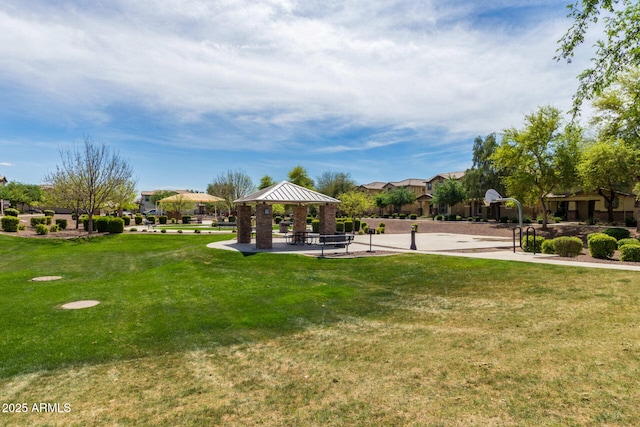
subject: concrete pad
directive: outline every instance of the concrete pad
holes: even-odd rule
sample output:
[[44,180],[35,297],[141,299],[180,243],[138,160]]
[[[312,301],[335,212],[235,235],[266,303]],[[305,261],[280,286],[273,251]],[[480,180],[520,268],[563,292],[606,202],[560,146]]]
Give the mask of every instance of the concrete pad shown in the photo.
[[36,277],[31,279],[31,281],[37,282],[44,281],[53,281],[62,279],[62,277],[60,276],[39,276],[41,277]]
[[81,301],[78,301],[65,304],[60,307],[63,309],[82,309],[92,307],[97,305],[101,302],[94,300],[85,300]]

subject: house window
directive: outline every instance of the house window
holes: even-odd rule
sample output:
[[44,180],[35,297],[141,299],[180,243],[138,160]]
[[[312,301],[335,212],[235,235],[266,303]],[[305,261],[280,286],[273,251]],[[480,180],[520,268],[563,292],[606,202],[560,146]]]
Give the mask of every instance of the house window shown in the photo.
[[149,195],[145,195],[144,197],[144,201],[147,202],[151,201],[150,200],[150,196]]
[[432,190],[432,183],[427,183],[427,190],[430,191]]

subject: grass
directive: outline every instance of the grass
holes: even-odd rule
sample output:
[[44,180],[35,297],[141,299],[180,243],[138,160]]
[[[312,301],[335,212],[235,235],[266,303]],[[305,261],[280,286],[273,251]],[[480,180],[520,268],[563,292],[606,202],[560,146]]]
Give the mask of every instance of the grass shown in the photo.
[[[635,425],[639,423],[637,379],[640,367],[640,327],[638,273],[407,254],[392,257],[330,260],[290,255],[259,254],[250,256],[204,248],[206,243],[229,236],[163,236],[129,234],[69,242],[51,239],[29,239],[0,236],[0,361],[0,403],[69,402],[70,413],[0,413],[0,425],[581,425]],[[100,299],[101,304],[88,310],[61,311],[62,303],[84,299]],[[32,277],[58,274],[64,279],[54,282],[29,282]]]

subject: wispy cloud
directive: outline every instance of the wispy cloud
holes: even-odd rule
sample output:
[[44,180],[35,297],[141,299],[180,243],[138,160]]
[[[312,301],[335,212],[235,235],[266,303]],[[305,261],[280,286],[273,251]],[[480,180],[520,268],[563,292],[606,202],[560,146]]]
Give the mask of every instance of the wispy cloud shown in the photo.
[[13,163],[5,162],[0,162],[0,166],[9,167],[15,166],[14,165]]

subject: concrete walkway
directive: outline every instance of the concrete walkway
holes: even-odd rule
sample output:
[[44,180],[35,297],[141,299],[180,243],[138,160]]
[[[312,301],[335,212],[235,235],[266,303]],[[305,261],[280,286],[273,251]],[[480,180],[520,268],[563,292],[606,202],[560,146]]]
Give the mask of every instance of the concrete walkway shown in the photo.
[[[598,263],[571,261],[564,260],[555,255],[524,253],[520,251],[513,252],[513,243],[512,238],[489,236],[481,236],[441,233],[416,233],[416,250],[411,250],[411,233],[405,234],[356,235],[354,242],[349,247],[349,252],[361,252],[370,250],[370,238],[372,252],[405,252],[489,259],[550,264],[566,266],[595,268],[640,271],[640,264],[634,265],[619,263]],[[235,239],[212,243],[206,246],[210,248],[236,251],[246,253],[269,252],[267,253],[298,254],[320,257],[322,248],[314,245],[288,245],[278,234],[274,234],[272,249],[256,249],[255,241],[249,244],[238,244]],[[347,251],[343,248],[326,247],[324,251],[325,255],[343,254]]]

